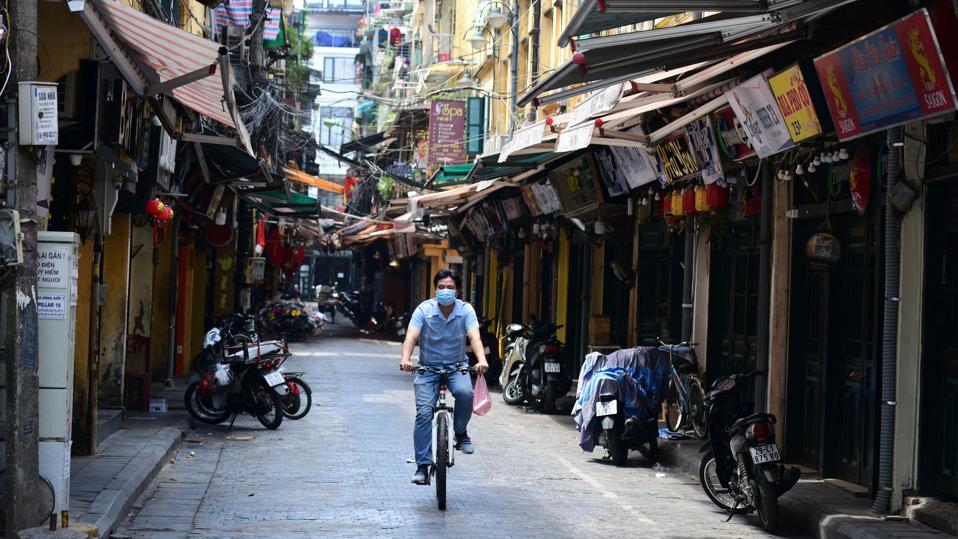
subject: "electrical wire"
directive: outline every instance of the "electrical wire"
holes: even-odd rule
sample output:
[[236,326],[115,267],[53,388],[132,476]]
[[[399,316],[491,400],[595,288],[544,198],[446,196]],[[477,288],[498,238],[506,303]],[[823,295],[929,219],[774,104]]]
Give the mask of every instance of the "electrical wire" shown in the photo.
[[8,85],[12,70],[12,62],[9,47],[9,42],[11,38],[10,31],[11,27],[9,11],[9,0],[6,0],[4,10],[4,16],[6,20],[6,30],[7,34],[4,40],[5,47],[5,56],[7,64],[6,74],[3,85],[0,89],[0,96],[2,96]]

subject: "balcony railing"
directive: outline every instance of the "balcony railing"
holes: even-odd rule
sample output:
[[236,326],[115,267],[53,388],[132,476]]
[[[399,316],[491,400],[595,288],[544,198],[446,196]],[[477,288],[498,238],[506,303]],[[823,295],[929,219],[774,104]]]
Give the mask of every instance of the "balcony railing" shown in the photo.
[[305,9],[309,11],[336,11],[359,12],[364,12],[363,2],[356,0],[307,0],[305,3]]

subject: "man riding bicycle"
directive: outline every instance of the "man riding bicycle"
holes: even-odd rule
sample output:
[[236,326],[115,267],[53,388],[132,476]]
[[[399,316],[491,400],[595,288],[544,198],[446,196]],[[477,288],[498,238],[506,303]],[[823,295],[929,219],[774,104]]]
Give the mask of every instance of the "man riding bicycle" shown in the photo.
[[[400,369],[407,372],[413,372],[412,353],[418,342],[420,349],[420,364],[433,367],[444,367],[466,362],[465,342],[467,337],[477,360],[476,371],[481,377],[488,368],[476,313],[472,305],[456,298],[462,282],[460,276],[452,270],[442,268],[433,278],[437,296],[421,303],[413,312],[402,349]],[[417,470],[411,481],[417,484],[428,484],[429,468],[432,464],[432,438],[431,425],[433,409],[438,397],[440,376],[430,372],[420,372],[414,382],[417,412],[414,430],[414,441]],[[465,454],[472,454],[475,448],[467,432],[467,426],[472,414],[473,392],[469,375],[463,372],[447,375],[448,387],[455,399],[454,418],[455,445]]]

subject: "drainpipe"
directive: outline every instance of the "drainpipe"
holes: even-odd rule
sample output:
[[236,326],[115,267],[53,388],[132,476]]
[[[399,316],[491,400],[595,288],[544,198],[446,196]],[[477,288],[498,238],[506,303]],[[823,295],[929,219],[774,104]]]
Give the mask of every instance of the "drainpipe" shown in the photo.
[[510,72],[511,84],[509,119],[510,133],[515,132],[515,116],[517,96],[518,80],[518,61],[519,39],[519,0],[513,0],[511,33],[512,31],[512,42],[511,46],[512,52]]
[[[530,32],[530,39],[532,43],[531,52],[531,64],[530,68],[531,82],[533,85],[537,83],[539,78],[539,65],[540,45],[539,41],[540,31],[541,7],[540,0],[532,0],[533,4],[533,26]],[[536,118],[536,110],[533,106],[529,113],[529,119],[534,122]]]
[[898,322],[900,267],[899,235],[897,215],[892,205],[887,202],[891,196],[893,187],[899,176],[902,147],[902,127],[888,129],[886,143],[888,147],[885,183],[887,196],[884,202],[884,221],[883,226],[884,246],[884,298],[881,365],[881,417],[879,441],[878,478],[878,488],[871,512],[882,514],[887,513],[892,492],[892,477],[896,400],[897,326]]
[[759,228],[759,267],[757,317],[756,352],[756,369],[762,372],[755,379],[755,410],[767,410],[767,395],[769,360],[769,350],[771,283],[771,237],[772,215],[772,194],[773,184],[771,164],[763,161],[761,173],[761,208]]
[[682,314],[681,340],[685,342],[690,341],[692,337],[693,315],[693,302],[694,252],[694,218],[689,218],[685,236],[684,248],[683,273]]
[[169,282],[169,292],[168,303],[169,307],[168,350],[166,361],[166,374],[165,385],[169,388],[174,388],[176,344],[177,304],[178,290],[179,241],[177,235],[179,229],[180,217],[177,213],[170,228],[173,233],[169,236],[172,243],[172,251]]

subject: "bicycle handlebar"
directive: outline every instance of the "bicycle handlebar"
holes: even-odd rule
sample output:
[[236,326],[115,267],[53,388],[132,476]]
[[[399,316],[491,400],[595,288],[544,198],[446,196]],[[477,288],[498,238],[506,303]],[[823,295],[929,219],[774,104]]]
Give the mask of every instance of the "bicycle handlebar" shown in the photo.
[[441,375],[448,374],[452,374],[457,372],[461,372],[463,373],[475,370],[473,367],[466,367],[464,363],[459,363],[451,367],[441,368],[421,365],[413,369],[417,372],[422,373],[428,372]]
[[661,340],[659,340],[660,345],[664,347],[669,347],[670,349],[691,346],[696,346],[699,344],[695,342],[684,341],[677,344],[668,344]]

